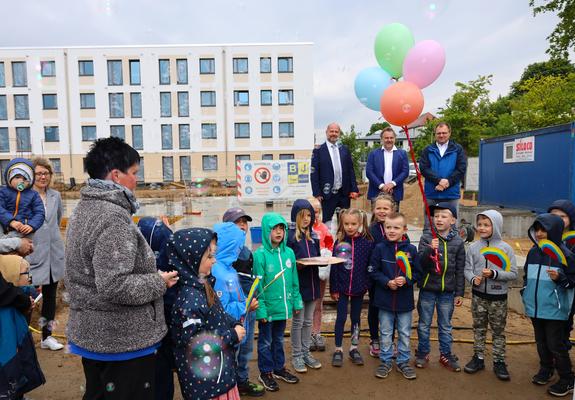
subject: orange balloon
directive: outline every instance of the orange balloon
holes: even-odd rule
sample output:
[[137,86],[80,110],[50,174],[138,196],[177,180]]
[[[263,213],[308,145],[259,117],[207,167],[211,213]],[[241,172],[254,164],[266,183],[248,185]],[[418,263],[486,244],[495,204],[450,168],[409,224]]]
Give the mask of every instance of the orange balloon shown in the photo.
[[424,98],[422,93],[418,86],[413,83],[405,81],[401,81],[389,86],[384,92],[381,98],[380,105],[381,112],[386,121],[393,125],[400,126],[405,126],[416,120],[421,114],[424,104]]

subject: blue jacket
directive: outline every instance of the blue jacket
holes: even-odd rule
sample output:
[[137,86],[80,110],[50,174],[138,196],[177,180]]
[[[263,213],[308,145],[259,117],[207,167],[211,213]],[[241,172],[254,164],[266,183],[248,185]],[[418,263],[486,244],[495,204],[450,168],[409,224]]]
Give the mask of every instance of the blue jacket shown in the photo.
[[[298,265],[298,269],[299,287],[302,300],[307,302],[315,300],[320,297],[320,287],[319,270],[318,266],[302,266]],[[294,252],[296,259],[320,256],[319,239],[315,232],[311,231],[312,240],[308,240],[302,237],[298,242],[295,237],[296,229],[294,225],[288,232],[288,240],[287,244]],[[297,215],[302,209],[306,209],[310,211],[311,215],[310,229],[315,221],[315,213],[313,208],[307,200],[299,199],[294,202],[291,212],[291,220],[295,223]]]
[[[416,247],[407,241],[393,242],[385,240],[375,246],[368,269],[369,275],[374,284],[374,294],[373,305],[381,309],[392,312],[410,312],[415,308],[414,303],[413,288],[415,283],[419,278],[421,274],[418,255]],[[412,279],[408,279],[396,262],[396,254],[399,250],[406,253],[410,259],[412,274]],[[394,291],[388,287],[388,282],[398,276],[402,276],[406,277],[406,284]]]
[[[385,164],[384,155],[384,150],[380,148],[370,152],[367,159],[366,172],[369,183],[367,196],[370,200],[376,197],[380,193],[379,186],[384,183]],[[404,192],[403,184],[409,173],[409,166],[407,154],[404,149],[398,149],[393,151],[392,166],[392,180],[397,184],[393,191],[393,198],[398,202],[402,200]]]
[[[331,190],[334,184],[334,172],[330,154],[326,142],[319,147],[313,150],[311,162],[311,172],[310,177],[313,195],[314,197],[321,196],[326,200],[334,196]],[[358,192],[358,189],[351,155],[347,147],[342,145],[338,148],[342,167],[342,186],[338,194],[345,197],[351,192]]]
[[[567,214],[569,218],[570,224],[565,230],[575,230],[575,205],[571,201],[563,199],[554,201],[549,207],[548,212],[554,209],[560,210]],[[575,249],[575,245],[569,245],[568,243],[564,243],[572,253]]]
[[[532,318],[555,320],[567,320],[573,303],[575,275],[575,260],[573,254],[562,244],[561,240],[563,229],[563,223],[560,217],[550,214],[541,214],[533,222],[541,224],[547,232],[548,239],[560,247],[566,257],[567,265],[562,265],[554,260],[548,255],[542,252],[537,243],[534,233],[534,224],[529,230],[528,235],[535,244],[528,253],[525,263],[524,286],[522,290],[522,297],[526,315]],[[559,281],[552,281],[547,272],[548,268],[559,272]]]
[[216,256],[216,262],[212,268],[212,274],[216,280],[214,288],[226,312],[231,315],[234,319],[239,320],[244,316],[246,304],[246,296],[240,283],[237,271],[233,268],[232,264],[236,261],[245,243],[245,232],[232,222],[225,222],[214,225],[214,230],[218,237],[218,242]]
[[[341,263],[331,265],[330,278],[330,292],[344,294],[350,296],[363,296],[369,288],[371,283],[368,276],[368,267],[374,245],[374,242],[363,237],[348,238],[346,235],[341,242],[348,242],[351,246],[351,256],[350,263]],[[334,245],[334,256],[338,256],[337,248],[340,241],[338,240]]]
[[[436,143],[431,144],[424,148],[419,159],[419,167],[422,174],[425,178],[425,194],[428,198],[435,199],[459,199],[461,183],[465,176],[467,165],[467,157],[462,147],[454,141],[450,140],[446,151],[442,158]],[[440,192],[435,190],[435,188],[441,179],[448,179],[450,186],[445,190]]]

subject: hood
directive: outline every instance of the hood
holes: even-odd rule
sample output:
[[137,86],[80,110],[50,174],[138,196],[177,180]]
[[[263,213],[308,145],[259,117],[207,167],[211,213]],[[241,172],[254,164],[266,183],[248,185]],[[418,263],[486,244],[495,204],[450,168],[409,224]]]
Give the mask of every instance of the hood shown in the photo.
[[227,267],[231,267],[232,263],[236,261],[245,243],[245,232],[240,229],[234,222],[225,222],[214,225],[214,231],[217,235],[219,239],[218,242],[216,256],[216,264],[222,264]]
[[176,231],[168,241],[167,246],[167,250],[170,264],[178,273],[181,283],[190,285],[203,286],[199,281],[198,276],[198,271],[201,259],[213,238],[217,239],[216,233],[211,230],[203,228],[189,228]]
[[284,239],[280,245],[280,249],[282,252],[286,250],[285,249],[287,241],[288,227],[287,223],[284,217],[279,214],[271,212],[264,215],[262,219],[262,244],[266,250],[271,251],[273,247],[272,246],[270,238],[271,232],[273,227],[279,224],[283,224],[285,230]]
[[493,230],[492,235],[488,240],[502,240],[502,234],[503,220],[502,216],[498,211],[494,210],[487,210],[476,215],[476,222],[478,216],[482,216],[488,218],[491,222]]
[[295,223],[296,221],[297,215],[301,210],[306,209],[310,211],[311,217],[310,227],[313,227],[315,223],[315,212],[313,207],[309,201],[304,199],[298,199],[293,203],[291,211],[291,221]]
[[120,189],[116,189],[112,190],[108,189],[91,186],[86,186],[81,189],[80,193],[83,200],[92,200],[107,201],[114,204],[126,209],[128,212],[132,213],[133,208],[131,203],[129,199],[124,191]]
[[553,202],[548,209],[547,212],[551,213],[551,210],[556,209],[560,210],[566,213],[569,217],[570,223],[568,230],[575,230],[575,206],[570,200],[561,199]]
[[547,232],[547,238],[561,248],[562,240],[563,227],[564,225],[562,220],[559,216],[547,213],[538,215],[534,222],[529,229],[528,234],[529,238],[537,245],[537,241],[535,238],[534,226],[536,222],[539,222],[544,228]]
[[144,217],[139,220],[137,225],[146,241],[154,252],[156,257],[156,265],[159,267],[163,267],[168,265],[167,253],[166,248],[166,244],[172,234],[172,230],[159,219],[152,217]]
[[23,158],[14,158],[7,164],[5,169],[4,176],[5,181],[8,187],[11,178],[18,174],[24,176],[30,183],[30,188],[33,184],[35,175],[33,165],[31,161]]

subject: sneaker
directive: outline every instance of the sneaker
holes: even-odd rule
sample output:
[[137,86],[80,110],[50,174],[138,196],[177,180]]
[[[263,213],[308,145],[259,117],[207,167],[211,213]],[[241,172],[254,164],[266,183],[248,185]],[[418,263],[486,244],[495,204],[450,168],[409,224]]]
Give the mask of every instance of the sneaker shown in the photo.
[[483,370],[485,368],[484,361],[484,360],[480,358],[476,355],[474,355],[470,361],[465,365],[464,370],[467,373],[472,374],[479,371],[479,370]]
[[322,367],[322,366],[321,362],[316,359],[309,353],[308,353],[303,356],[303,361],[305,365],[306,366],[312,369],[318,369]]
[[343,352],[339,350],[338,350],[334,352],[332,358],[332,366],[335,367],[341,367],[343,364]]
[[40,347],[43,349],[49,349],[53,351],[61,350],[64,346],[64,345],[60,343],[52,336],[48,336],[46,339],[41,341],[41,343]]
[[360,365],[360,366],[364,364],[364,362],[361,356],[361,355],[357,349],[351,349],[349,353],[349,358],[351,359],[352,363],[356,365]]
[[451,354],[447,355],[443,354],[440,357],[440,364],[444,366],[446,368],[454,372],[459,372],[462,370],[461,369],[458,363],[458,359],[455,355]]
[[288,369],[284,367],[284,368],[278,371],[274,371],[272,374],[273,378],[280,379],[286,382],[291,384],[295,384],[299,382],[299,378],[290,373]]
[[553,376],[553,370],[550,370],[542,368],[538,371],[538,373],[532,377],[532,383],[539,385],[546,385],[550,381]]
[[571,393],[573,393],[574,389],[574,385],[572,379],[570,382],[562,381],[564,380],[559,380],[558,382],[552,385],[548,388],[548,393],[554,396],[561,397],[565,396]]
[[321,334],[311,335],[314,337],[315,337],[316,350],[322,352],[326,350],[326,346],[325,339]]
[[418,368],[425,368],[428,366],[429,360],[429,354],[423,355],[418,355],[416,354],[415,366]]
[[279,390],[279,386],[275,380],[274,379],[272,373],[261,373],[259,376],[258,380],[261,382],[265,389],[269,391],[274,392]]
[[237,384],[239,392],[241,396],[260,397],[264,395],[266,389],[264,386],[253,383],[248,380],[244,382]]
[[397,365],[397,371],[401,373],[404,377],[405,378],[409,380],[416,379],[416,374],[414,369],[406,362]]
[[300,373],[304,373],[308,371],[307,370],[303,357],[294,357],[292,360],[292,366],[296,372]]
[[370,343],[369,352],[370,356],[374,357],[375,358],[379,358],[380,354],[380,349],[379,342],[375,341],[372,340]]
[[376,370],[375,375],[376,377],[381,378],[383,379],[387,377],[392,369],[392,364],[390,363],[381,363]]
[[494,362],[493,366],[493,370],[497,378],[501,380],[506,381],[510,380],[510,376],[505,363],[505,362],[500,361],[502,362]]

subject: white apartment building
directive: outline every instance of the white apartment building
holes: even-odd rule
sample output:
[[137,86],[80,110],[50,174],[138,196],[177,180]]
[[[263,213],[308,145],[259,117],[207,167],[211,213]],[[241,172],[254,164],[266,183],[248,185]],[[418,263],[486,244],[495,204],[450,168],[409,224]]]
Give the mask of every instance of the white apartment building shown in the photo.
[[314,144],[312,43],[278,44],[170,45],[94,47],[0,48],[0,169],[15,156],[29,157],[40,154],[52,161],[56,170],[67,183],[71,177],[82,183],[87,177],[83,169],[83,159],[93,141],[101,137],[118,136],[137,149],[142,157],[140,180],[144,182],[188,181],[198,178],[235,179],[235,162],[239,159],[272,159],[309,158]]

